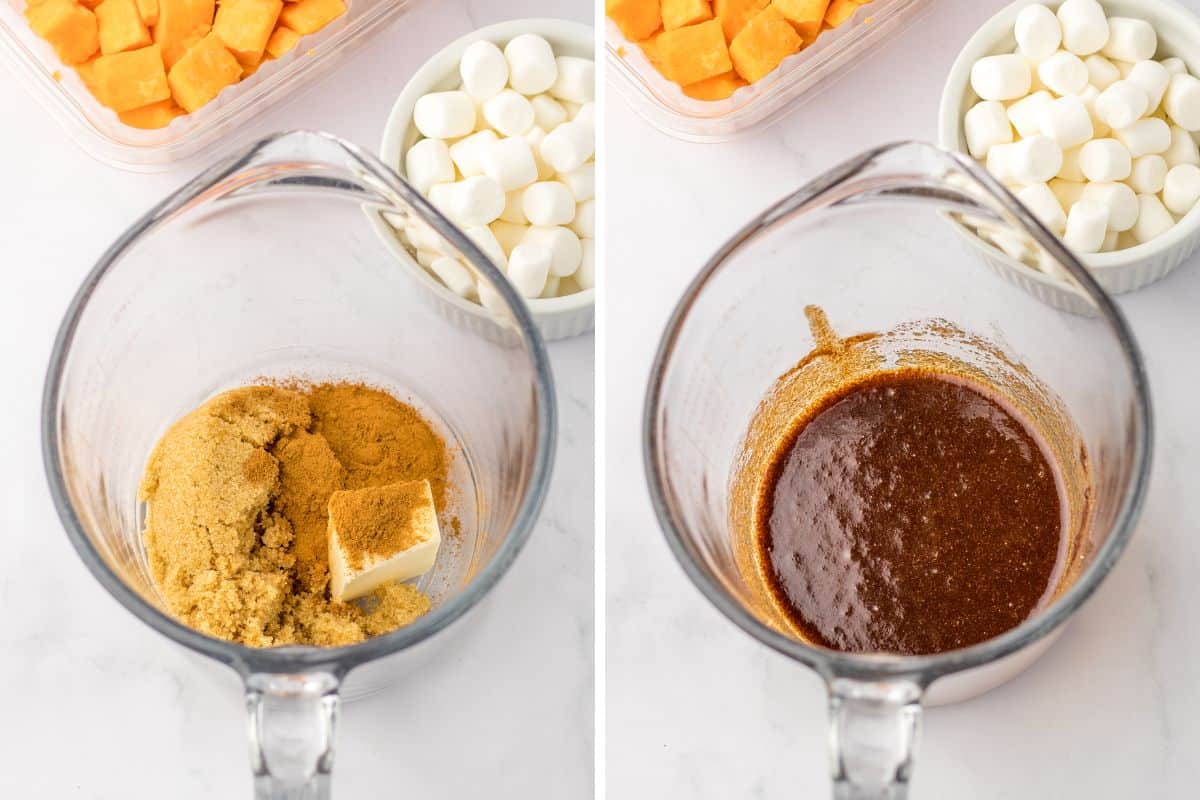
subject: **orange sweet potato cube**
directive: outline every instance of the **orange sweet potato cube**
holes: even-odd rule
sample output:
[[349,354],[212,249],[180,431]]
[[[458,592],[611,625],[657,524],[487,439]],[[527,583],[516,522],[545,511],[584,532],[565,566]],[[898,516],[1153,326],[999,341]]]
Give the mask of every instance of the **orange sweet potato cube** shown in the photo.
[[25,12],[26,18],[34,32],[46,40],[55,50],[61,60],[67,64],[77,64],[88,60],[99,48],[98,25],[94,13],[73,0],[46,0],[28,7]]
[[243,70],[237,60],[216,34],[210,33],[190,48],[171,68],[167,77],[171,93],[177,103],[188,113],[194,112],[215,98],[221,90],[241,79]]
[[713,13],[709,0],[661,0],[661,13],[663,28],[668,31],[705,21],[713,18]]
[[274,29],[283,6],[282,0],[222,0],[215,17],[213,31],[245,68],[253,67],[261,61],[266,44]]
[[172,99],[168,99],[130,110],[119,112],[118,116],[123,123],[132,127],[143,129],[157,129],[165,127],[175,118],[184,115],[184,111]]
[[146,47],[152,43],[149,31],[141,18],[135,0],[104,0],[95,10],[99,31],[99,41],[101,53],[105,55]]
[[795,28],[797,32],[805,42],[811,42],[819,34],[830,0],[772,0],[772,3]]
[[265,51],[266,56],[272,59],[277,59],[293,49],[300,39],[300,35],[290,29],[280,25],[273,31],[266,44]]
[[613,20],[625,37],[631,41],[638,41],[650,37],[661,25],[660,0],[605,0],[606,15]]
[[860,4],[854,0],[832,0],[825,14],[825,22],[829,27],[834,28],[838,27],[850,19],[858,9]]
[[119,112],[141,107],[169,98],[170,94],[160,49],[156,44],[134,50],[99,56],[91,67],[91,75],[94,82],[96,96],[102,103]]
[[730,45],[730,57],[737,72],[746,80],[752,83],[759,80],[776,68],[783,59],[799,50],[804,42],[790,23],[773,4],[751,19]]
[[344,0],[299,0],[295,2],[287,2],[279,16],[279,23],[302,35],[308,35],[318,31],[345,12],[346,8]]
[[727,43],[731,42],[753,16],[770,4],[771,0],[713,0],[713,8],[716,16],[721,22]]
[[733,67],[720,22],[713,19],[698,24],[663,32],[658,37],[657,45],[665,76],[682,85],[692,84],[728,71]]
[[733,70],[683,87],[683,92],[690,97],[701,100],[714,101],[725,99],[732,95],[737,89],[748,84]]
[[142,20],[147,26],[151,26],[156,23],[158,16],[158,0],[135,0]]
[[193,45],[209,34],[214,17],[215,9],[215,0],[158,0],[158,17],[153,29],[153,39],[162,49],[165,66],[169,70],[187,51]]

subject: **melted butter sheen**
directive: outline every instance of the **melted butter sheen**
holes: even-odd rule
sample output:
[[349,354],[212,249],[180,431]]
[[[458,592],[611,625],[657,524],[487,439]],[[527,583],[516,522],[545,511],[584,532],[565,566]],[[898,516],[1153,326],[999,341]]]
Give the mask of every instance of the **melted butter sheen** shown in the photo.
[[841,651],[931,654],[968,646],[999,635],[1026,620],[1052,588],[1062,540],[1061,502],[1053,469],[1031,432],[998,402],[963,382],[927,373],[900,373],[875,376],[834,396],[798,424],[775,456],[758,516],[759,555],[777,603],[807,641]]

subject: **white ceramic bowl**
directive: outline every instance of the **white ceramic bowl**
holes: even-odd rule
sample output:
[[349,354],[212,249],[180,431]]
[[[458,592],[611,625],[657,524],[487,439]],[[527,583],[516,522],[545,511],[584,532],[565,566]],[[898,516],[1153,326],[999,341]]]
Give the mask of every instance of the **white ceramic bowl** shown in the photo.
[[[538,34],[551,43],[555,54],[594,58],[594,33],[591,27],[569,21],[545,18],[507,21],[482,28],[461,37],[430,58],[412,77],[397,98],[387,120],[380,148],[381,160],[401,175],[405,175],[405,153],[421,137],[412,122],[414,105],[420,97],[431,92],[451,90],[460,87],[459,63],[466,48],[476,41],[489,40],[502,48],[508,41],[524,32]],[[595,289],[589,289],[574,294],[556,298],[536,298],[527,301],[535,322],[546,340],[564,339],[590,331],[594,326]],[[479,305],[456,295],[416,262],[398,240],[389,224],[377,214],[373,214],[372,222],[381,238],[436,296],[446,310],[460,317],[466,323],[488,314]]]
[[[1196,206],[1166,233],[1149,242],[1119,251],[1082,255],[1081,259],[1103,288],[1112,293],[1130,292],[1161,279],[1185,261],[1200,245],[1200,206]],[[1017,0],[989,19],[965,45],[954,64],[947,79],[940,105],[938,130],[940,146],[952,150],[967,153],[963,122],[964,113],[979,99],[970,86],[970,68],[979,59],[986,56],[1012,52],[1016,45],[1013,29],[1017,14],[1032,0]],[[1100,0],[1108,16],[1127,16],[1143,19],[1152,24],[1158,32],[1159,48],[1156,58],[1180,57],[1193,75],[1200,76],[1200,18],[1173,0]],[[977,241],[988,263],[1003,275],[1052,305],[1070,310],[1081,310],[1082,300],[1067,284],[989,246]],[[1040,3],[1053,9],[1061,5],[1061,0],[1050,0]]]

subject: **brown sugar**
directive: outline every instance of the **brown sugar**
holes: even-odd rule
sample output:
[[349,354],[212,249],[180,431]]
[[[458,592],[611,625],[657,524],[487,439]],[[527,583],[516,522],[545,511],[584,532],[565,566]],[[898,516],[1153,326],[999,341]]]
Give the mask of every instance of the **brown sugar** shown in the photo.
[[386,485],[400,481],[429,481],[438,511],[444,510],[450,459],[445,442],[418,412],[385,392],[360,384],[339,384],[243,387],[216,396],[175,423],[157,444],[148,463],[138,495],[149,507],[144,535],[152,576],[170,612],[185,624],[211,636],[260,647],[299,644],[334,646],[354,643],[410,623],[429,609],[430,600],[411,585],[393,584],[375,591],[362,605],[332,602],[328,593],[327,508],[333,491]]
[[329,501],[329,515],[337,531],[337,541],[350,568],[359,571],[374,558],[386,558],[430,539],[424,520],[435,516],[428,481],[421,480],[333,493]]

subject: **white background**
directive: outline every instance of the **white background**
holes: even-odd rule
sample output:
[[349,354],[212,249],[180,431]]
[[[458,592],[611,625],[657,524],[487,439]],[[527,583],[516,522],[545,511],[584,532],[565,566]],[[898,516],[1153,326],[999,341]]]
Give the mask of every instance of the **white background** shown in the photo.
[[[6,281],[0,292],[0,486],[4,486],[0,517],[0,668],[0,796],[16,798],[234,798],[251,796],[244,716],[236,685],[214,678],[182,650],[129,615],[95,581],[74,554],[50,504],[42,471],[38,433],[41,384],[53,336],[72,293],[101,252],[135,219],[200,168],[199,164],[157,175],[133,175],[102,166],[83,154],[7,73],[0,80],[0,270]],[[344,706],[334,776],[337,797],[578,798],[590,797],[592,781],[593,339],[588,336],[551,346],[560,413],[559,450],[550,498],[530,544],[492,596],[485,628],[431,664],[427,673],[378,697]],[[591,22],[590,0],[417,0],[414,9],[352,55],[294,104],[268,112],[242,138],[298,127],[326,129],[375,151],[391,104],[413,70],[443,45],[476,27],[503,19],[556,15]]]
[[[608,617],[608,797],[704,800],[828,797],[825,696],[814,674],[757,644],[720,616],[688,581],[666,548],[650,508],[640,464],[640,411],[652,353],[673,304],[698,267],[748,218],[818,173],[873,145],[904,138],[936,139],[935,119],[943,81],[960,47],[978,26],[1005,3],[1000,0],[936,0],[916,25],[846,69],[840,80],[772,129],[719,145],[684,144],[654,130],[610,91],[607,113],[607,208],[606,449]],[[1152,486],[1139,529],[1122,561],[1047,656],[1014,682],[975,701],[927,712],[912,796],[916,798],[1194,798],[1200,766],[1200,611],[1197,468],[1200,464],[1196,355],[1200,269],[1192,262],[1153,287],[1121,299],[1148,358],[1158,429]]]

